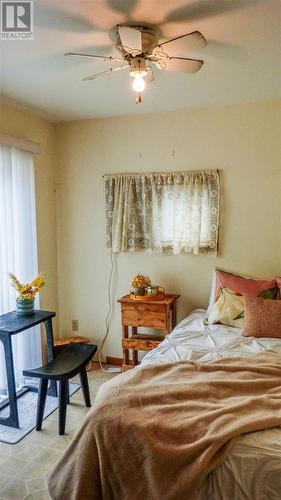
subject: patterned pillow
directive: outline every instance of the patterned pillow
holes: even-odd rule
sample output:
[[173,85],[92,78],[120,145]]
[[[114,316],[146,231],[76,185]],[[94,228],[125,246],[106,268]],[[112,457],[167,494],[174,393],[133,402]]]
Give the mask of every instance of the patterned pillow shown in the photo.
[[228,326],[242,327],[244,318],[244,299],[243,294],[247,294],[251,296],[258,296],[267,299],[274,299],[278,298],[278,290],[276,280],[260,280],[248,278],[218,269],[216,269],[214,297],[214,304],[208,310],[208,324],[222,323]]
[[245,316],[243,334],[245,336],[281,338],[281,300],[266,300],[260,297],[254,297],[247,295],[244,296],[245,306]]

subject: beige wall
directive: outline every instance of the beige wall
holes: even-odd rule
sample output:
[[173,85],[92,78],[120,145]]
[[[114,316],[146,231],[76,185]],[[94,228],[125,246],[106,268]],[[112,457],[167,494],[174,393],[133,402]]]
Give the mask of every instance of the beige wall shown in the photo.
[[[71,319],[79,319],[80,332],[99,344],[104,334],[104,318],[107,312],[106,297],[111,258],[105,249],[103,184],[102,173],[114,172],[220,168],[222,175],[222,204],[220,254],[217,258],[209,256],[172,256],[150,255],[143,253],[114,255],[115,267],[113,290],[114,309],[109,339],[105,347],[105,354],[121,356],[119,307],[115,299],[128,292],[130,278],[138,272],[150,273],[154,282],[166,286],[169,292],[180,292],[179,318],[184,317],[192,308],[207,306],[212,269],[215,265],[253,276],[270,277],[281,272],[280,177],[280,102],[272,101],[267,103],[222,107],[208,107],[165,113],[97,120],[85,120],[54,125],[29,112],[5,105],[0,108],[0,132],[40,143],[42,151],[35,161],[39,269],[45,273],[48,282],[41,293],[41,308],[59,310],[60,335],[71,333]],[[56,243],[56,188],[58,205],[57,227],[58,237]],[[57,305],[57,284],[59,293],[59,300]],[[57,139],[57,154],[55,150],[55,139]],[[57,245],[58,249],[58,274],[57,269]],[[57,169],[57,155],[59,159],[59,169]]]
[[80,334],[89,336],[99,344],[105,332],[104,321],[107,310],[106,300],[108,279],[110,267],[110,257],[105,248],[104,220],[103,173],[216,168],[221,169],[222,189],[220,255],[216,258],[209,256],[166,256],[141,253],[116,254],[113,293],[114,307],[110,335],[105,347],[106,355],[121,356],[119,307],[115,300],[128,292],[130,279],[135,273],[142,272],[151,275],[154,283],[164,285],[169,292],[177,292],[181,294],[179,305],[179,319],[183,318],[195,307],[207,307],[212,270],[216,266],[255,277],[271,277],[281,273],[280,179],[280,104],[277,100],[265,103],[247,104],[225,107],[208,107],[172,112],[107,119],[77,121],[57,125],[56,133],[59,162],[58,191],[58,249],[60,334],[69,334],[71,330],[71,319],[79,319]]
[[8,106],[4,104],[0,103],[0,133],[2,133],[40,143],[41,147],[41,155],[34,155],[35,165],[36,201],[38,250],[39,270],[45,274],[46,280],[46,285],[40,293],[41,305],[42,309],[52,310],[57,311],[57,263],[56,240],[56,205],[55,184],[56,166],[55,143],[55,126],[30,112],[20,110],[13,106]]

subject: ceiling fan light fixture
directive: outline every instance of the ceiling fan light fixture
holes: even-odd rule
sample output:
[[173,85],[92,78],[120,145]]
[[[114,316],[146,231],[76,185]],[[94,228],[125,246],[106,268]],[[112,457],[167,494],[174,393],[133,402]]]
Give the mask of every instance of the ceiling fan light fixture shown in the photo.
[[204,61],[179,55],[173,56],[182,50],[190,50],[202,48],[207,44],[206,40],[202,34],[198,31],[187,33],[159,43],[160,30],[149,25],[124,24],[113,27],[114,37],[116,40],[116,48],[122,54],[117,57],[109,55],[103,56],[99,54],[95,54],[71,52],[64,54],[67,55],[90,58],[101,60],[108,62],[115,62],[122,63],[117,67],[111,67],[93,75],[83,78],[84,81],[93,80],[101,76],[113,73],[129,68],[130,75],[133,79],[132,84],[133,89],[136,93],[135,99],[137,104],[142,103],[142,96],[141,94],[148,84],[154,81],[154,74],[151,64],[155,64],[158,69],[167,71],[185,73],[195,73],[200,70]]

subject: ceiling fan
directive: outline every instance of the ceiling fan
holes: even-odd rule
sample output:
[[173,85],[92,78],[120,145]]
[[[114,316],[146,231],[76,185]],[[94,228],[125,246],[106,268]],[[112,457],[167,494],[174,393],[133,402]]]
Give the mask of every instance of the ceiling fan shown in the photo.
[[152,82],[154,78],[153,70],[150,64],[155,64],[158,69],[162,70],[189,73],[194,73],[198,71],[203,64],[203,60],[198,60],[177,55],[184,50],[192,50],[204,47],[207,43],[203,35],[198,31],[178,36],[169,40],[159,43],[158,38],[154,30],[147,25],[117,25],[116,30],[116,47],[120,53],[120,57],[95,55],[83,53],[69,52],[64,55],[69,56],[74,56],[98,59],[106,62],[121,63],[120,65],[95,74],[87,77],[82,80],[86,81],[93,80],[101,76],[125,69],[129,69],[130,75],[133,79],[132,87],[136,94],[136,103],[142,103],[141,93],[145,88],[147,83]]

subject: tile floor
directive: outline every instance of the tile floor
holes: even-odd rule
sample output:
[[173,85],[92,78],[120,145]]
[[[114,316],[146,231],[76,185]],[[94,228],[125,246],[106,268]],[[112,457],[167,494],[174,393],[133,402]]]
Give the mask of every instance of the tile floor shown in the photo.
[[[89,409],[85,407],[81,389],[71,397],[71,403],[68,407],[67,411],[66,428],[66,433],[63,437],[58,435],[58,416],[56,411],[44,420],[42,430],[38,432],[34,430],[29,434],[20,442],[14,445],[5,444],[0,442],[0,500],[45,500],[50,499],[46,486],[45,477],[53,467],[56,461],[62,456],[77,428],[81,425],[81,421]],[[116,375],[112,373],[108,374],[103,372],[99,369],[99,365],[95,363],[93,371],[88,372],[89,381],[92,403],[100,385]]]

